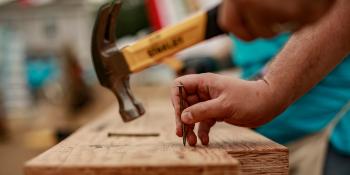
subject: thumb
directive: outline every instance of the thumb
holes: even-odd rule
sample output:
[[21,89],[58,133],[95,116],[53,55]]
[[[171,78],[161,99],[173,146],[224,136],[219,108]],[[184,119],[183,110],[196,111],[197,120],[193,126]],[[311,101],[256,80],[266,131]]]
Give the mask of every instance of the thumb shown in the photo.
[[192,124],[206,120],[211,119],[220,119],[224,118],[229,115],[231,110],[225,108],[220,98],[216,98],[214,99],[213,99],[195,104],[185,109],[181,115],[181,119],[184,123],[188,124]]

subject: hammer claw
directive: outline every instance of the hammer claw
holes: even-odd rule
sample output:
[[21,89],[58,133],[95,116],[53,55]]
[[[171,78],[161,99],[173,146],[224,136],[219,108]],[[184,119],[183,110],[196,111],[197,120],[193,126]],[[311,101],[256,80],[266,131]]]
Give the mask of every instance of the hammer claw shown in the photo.
[[116,29],[116,19],[121,7],[121,1],[117,1],[114,3],[109,3],[104,5],[100,8],[99,12],[95,25],[94,31],[93,40],[97,41],[97,43],[95,43],[99,49],[108,49],[115,46],[116,38],[116,33],[115,35]]
[[115,4],[114,2],[110,8],[110,11],[108,17],[108,21],[106,21],[107,29],[105,35],[105,41],[108,43],[113,45],[114,47],[116,40],[116,24],[117,16],[120,10],[121,6],[121,1],[116,1]]

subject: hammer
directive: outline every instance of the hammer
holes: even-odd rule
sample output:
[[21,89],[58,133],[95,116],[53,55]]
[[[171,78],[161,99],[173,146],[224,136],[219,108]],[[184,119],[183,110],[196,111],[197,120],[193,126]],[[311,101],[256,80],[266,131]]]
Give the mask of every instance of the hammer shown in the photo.
[[162,60],[173,54],[200,42],[218,35],[226,33],[221,30],[217,22],[219,5],[212,10],[200,12],[177,24],[165,28],[161,30],[157,31],[129,46],[119,49],[116,44],[116,19],[122,4],[122,0],[117,0],[113,2],[105,4],[99,10],[94,27],[92,39],[92,56],[95,69],[98,78],[101,85],[111,90],[117,97],[119,104],[119,112],[124,122],[129,122],[143,115],[145,110],[141,103],[135,99],[130,89],[129,80],[129,75],[147,68],[158,63]]

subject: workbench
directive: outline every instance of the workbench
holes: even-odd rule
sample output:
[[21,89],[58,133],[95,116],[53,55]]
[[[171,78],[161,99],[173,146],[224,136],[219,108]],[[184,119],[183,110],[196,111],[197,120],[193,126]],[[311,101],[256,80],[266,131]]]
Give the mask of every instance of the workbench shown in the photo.
[[[173,109],[169,97],[169,87],[147,87],[135,90],[136,97],[140,97],[146,109],[146,115],[139,119],[126,124],[122,122],[118,112],[118,105],[114,104],[94,121],[80,129],[65,140],[52,148],[26,163],[24,170],[26,175],[136,175],[140,174],[145,175],[155,174],[160,175],[174,175],[178,174],[191,175],[197,174],[214,175],[228,174],[232,175],[241,174],[288,174],[288,149],[260,135],[249,129],[234,126],[223,123],[218,123],[211,129],[209,146],[203,146],[198,143],[196,147],[182,146],[182,138],[175,136],[175,122]],[[148,137],[139,137],[138,134],[148,134]]]

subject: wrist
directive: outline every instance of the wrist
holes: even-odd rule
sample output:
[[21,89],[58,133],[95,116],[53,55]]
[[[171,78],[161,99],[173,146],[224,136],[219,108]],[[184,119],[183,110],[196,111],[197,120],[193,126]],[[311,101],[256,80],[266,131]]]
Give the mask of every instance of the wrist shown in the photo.
[[256,100],[256,104],[255,108],[259,111],[255,112],[258,114],[256,117],[255,121],[253,121],[253,125],[255,125],[255,127],[262,125],[270,121],[276,117],[280,114],[289,106],[288,103],[283,96],[284,91],[283,93],[280,89],[275,89],[276,86],[263,77],[262,79],[257,80],[254,82],[255,92],[255,98],[254,96],[252,100]]

